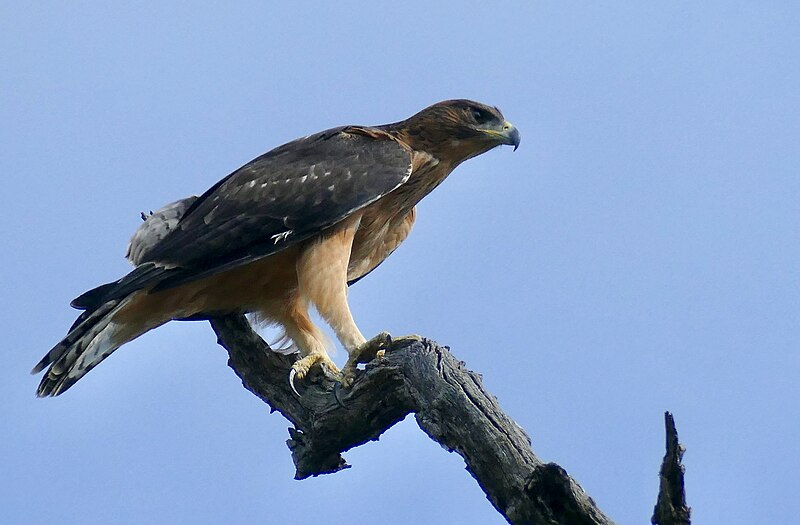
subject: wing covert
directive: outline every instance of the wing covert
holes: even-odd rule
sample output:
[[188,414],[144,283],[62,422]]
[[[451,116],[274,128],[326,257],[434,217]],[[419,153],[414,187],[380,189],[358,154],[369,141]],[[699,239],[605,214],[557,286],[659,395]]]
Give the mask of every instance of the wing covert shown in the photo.
[[143,223],[136,231],[129,242],[126,257],[134,266],[148,260],[149,251],[174,229],[185,213],[198,198],[197,196],[191,196],[166,205],[149,215],[142,212]]
[[159,285],[160,289],[219,272],[266,256],[309,238],[390,192],[406,181],[411,173],[411,153],[394,140],[369,136],[355,128],[336,128],[285,144],[253,160],[219,182],[191,204],[177,223],[158,243],[150,247],[139,262],[151,261],[159,264],[185,269]]

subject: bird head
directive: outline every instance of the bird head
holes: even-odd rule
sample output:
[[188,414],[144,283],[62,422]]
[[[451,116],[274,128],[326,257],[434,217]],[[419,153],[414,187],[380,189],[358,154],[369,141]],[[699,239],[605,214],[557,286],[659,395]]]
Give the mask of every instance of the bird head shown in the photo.
[[438,157],[451,158],[459,162],[483,153],[499,145],[511,145],[516,150],[520,142],[520,134],[516,127],[506,120],[498,108],[470,100],[458,99],[440,102],[426,108],[401,123],[397,123],[405,130],[405,140],[414,148],[430,152]]

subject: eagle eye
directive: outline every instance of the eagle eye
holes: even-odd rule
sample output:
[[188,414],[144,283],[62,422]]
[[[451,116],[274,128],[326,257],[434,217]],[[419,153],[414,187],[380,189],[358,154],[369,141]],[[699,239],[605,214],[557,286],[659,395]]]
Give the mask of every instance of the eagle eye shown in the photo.
[[484,124],[492,119],[492,115],[488,112],[480,108],[474,107],[471,110],[471,114],[473,118],[477,124]]

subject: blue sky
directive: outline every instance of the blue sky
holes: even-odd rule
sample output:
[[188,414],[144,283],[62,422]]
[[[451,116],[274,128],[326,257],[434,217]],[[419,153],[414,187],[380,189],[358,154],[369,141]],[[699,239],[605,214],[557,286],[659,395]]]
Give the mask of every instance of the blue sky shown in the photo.
[[537,454],[566,468],[609,515],[622,524],[645,523],[652,513],[663,446],[663,411],[673,411],[686,452],[688,498],[697,523],[789,523],[798,516],[800,325],[800,6],[794,2],[530,2],[501,3],[233,3],[4,2],[0,7],[0,135],[4,225],[0,232],[5,363],[0,381],[0,523],[248,523],[253,521],[344,524],[379,519],[383,522],[502,523],[456,455],[448,454],[422,434],[410,417],[375,442],[346,454],[353,468],[332,476],[294,482],[285,421],[241,387],[205,323],[171,323],[124,347],[59,399],[36,400],[30,368],[63,334],[76,315],[67,303],[82,291],[127,272],[123,254],[140,212],[203,190],[244,162],[290,139],[343,123],[379,124],[401,119],[438,100],[465,97],[497,105],[523,134],[520,150],[498,149],[464,164],[422,204],[412,236],[380,269],[351,289],[351,307],[363,332],[421,333],[451,347],[484,381],[512,417],[529,432]]

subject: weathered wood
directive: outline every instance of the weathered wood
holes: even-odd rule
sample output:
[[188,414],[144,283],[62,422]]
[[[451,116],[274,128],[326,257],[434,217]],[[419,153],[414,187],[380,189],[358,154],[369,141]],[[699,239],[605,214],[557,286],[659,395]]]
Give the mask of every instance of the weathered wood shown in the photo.
[[679,442],[674,419],[671,413],[665,411],[666,443],[666,451],[660,471],[660,489],[651,522],[654,525],[690,525],[690,514],[691,510],[686,504],[684,480],[684,474],[685,470],[681,462],[685,449]]
[[541,461],[532,451],[527,433],[500,409],[496,399],[484,389],[480,376],[468,370],[444,348],[429,340],[394,343],[384,356],[369,362],[348,391],[337,388],[321,374],[312,374],[302,382],[301,398],[293,394],[287,382],[288,372],[294,358],[274,353],[252,329],[244,316],[230,316],[211,320],[219,342],[229,353],[229,364],[241,379],[245,387],[293,423],[288,442],[296,468],[296,480],[349,468],[340,453],[379,437],[388,428],[413,412],[420,427],[433,440],[464,457],[467,468],[479,484],[494,507],[512,524],[612,524],[581,487],[558,465]]

